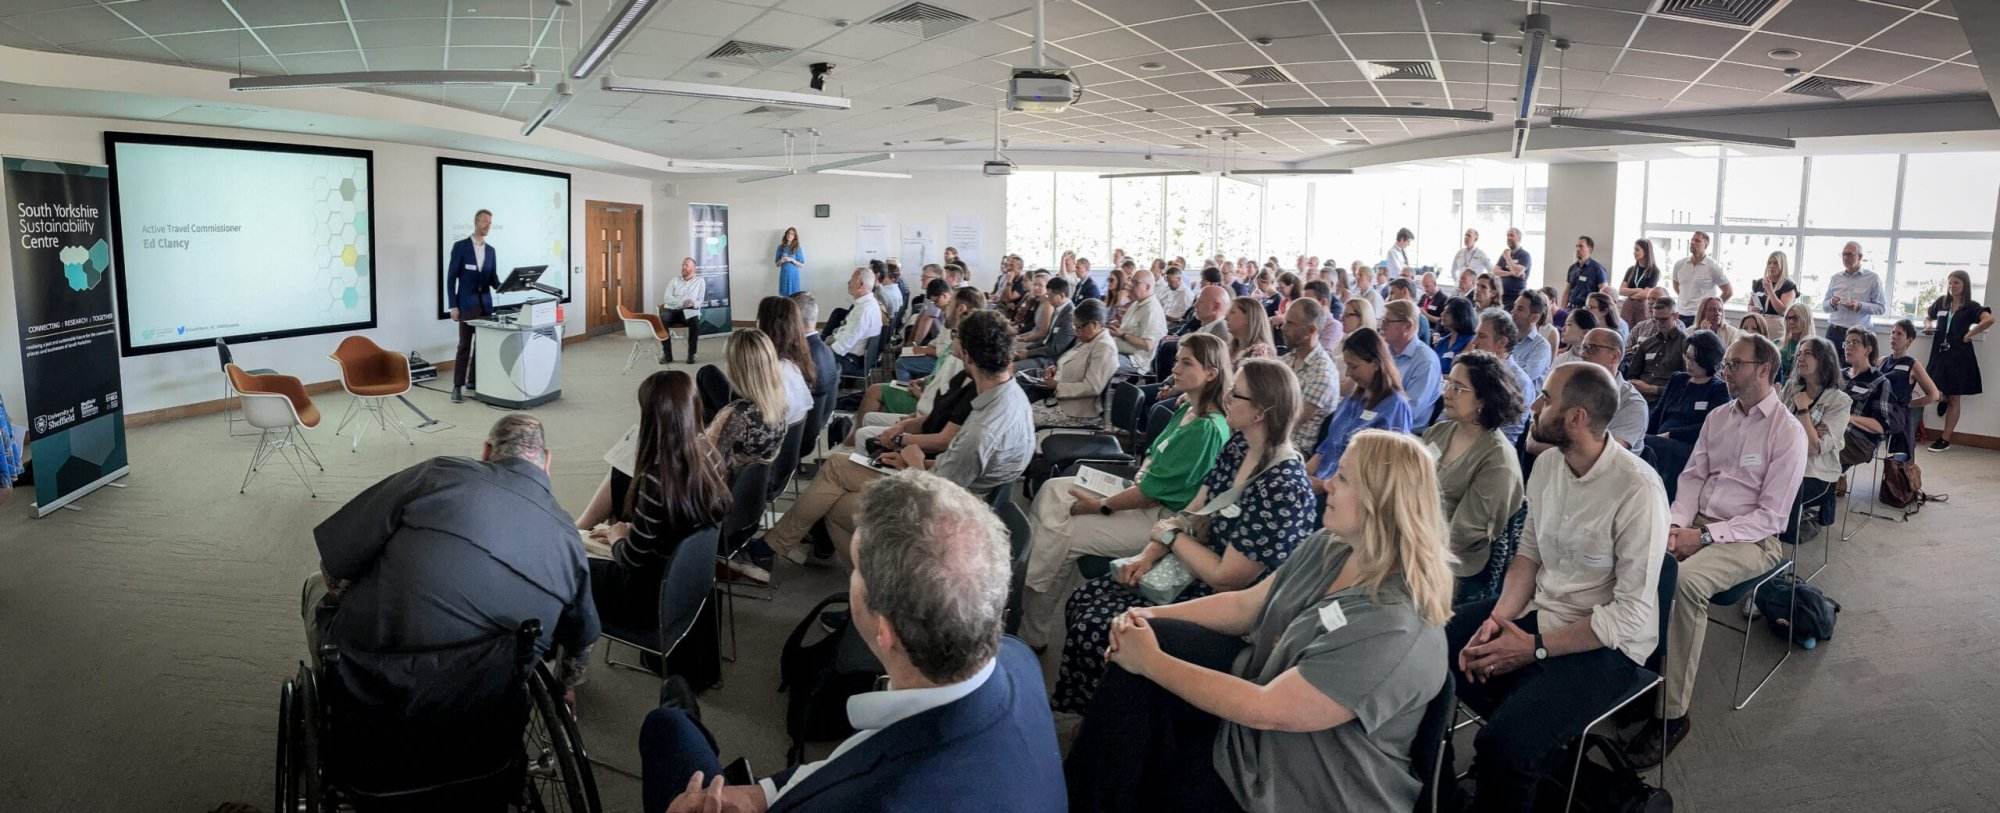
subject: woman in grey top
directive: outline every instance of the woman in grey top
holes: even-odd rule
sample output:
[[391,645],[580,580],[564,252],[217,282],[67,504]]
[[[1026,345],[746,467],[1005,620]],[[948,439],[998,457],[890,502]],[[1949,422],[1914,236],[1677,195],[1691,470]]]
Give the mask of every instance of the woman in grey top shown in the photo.
[[1447,679],[1445,637],[1453,581],[1434,463],[1421,442],[1407,434],[1364,430],[1349,446],[1330,488],[1323,531],[1304,541],[1274,575],[1252,587],[1161,607],[1132,609],[1114,621],[1107,657],[1110,663],[1065,767],[1072,809],[1100,811],[1225,810],[1409,810],[1422,789],[1410,763],[1410,748],[1427,705]]
[[1501,429],[1517,424],[1523,411],[1522,395],[1511,374],[1497,357],[1482,351],[1462,352],[1443,384],[1441,400],[1444,419],[1424,432],[1423,440],[1437,461],[1443,513],[1448,524],[1448,546],[1457,559],[1452,571],[1458,579],[1453,605],[1497,597],[1524,513],[1524,484],[1518,456]]

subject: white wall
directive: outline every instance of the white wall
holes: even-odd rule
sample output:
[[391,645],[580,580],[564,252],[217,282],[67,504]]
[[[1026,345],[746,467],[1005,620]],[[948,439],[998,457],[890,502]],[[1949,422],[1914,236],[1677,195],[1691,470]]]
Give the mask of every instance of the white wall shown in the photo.
[[[136,121],[43,116],[0,115],[0,155],[104,164],[102,132],[112,130],[258,140],[367,149],[375,151],[375,279],[378,328],[362,332],[389,349],[418,352],[431,361],[449,360],[455,348],[456,333],[452,323],[435,318],[438,275],[436,157],[453,156],[572,172],[572,290],[578,293],[566,312],[566,331],[572,335],[584,329],[584,287],[579,270],[583,263],[585,200],[648,204],[652,185],[646,180],[478,154],[383,142],[323,138],[229,128],[160,124]],[[125,405],[128,412],[141,412],[213,400],[219,396],[216,357],[212,348],[125,358],[121,365]],[[267,367],[313,382],[337,379],[337,369],[328,356],[342,335],[324,334],[233,346],[246,366]],[[18,415],[23,406],[18,336],[10,254],[0,250],[0,374],[0,394]],[[644,255],[649,283],[667,273],[653,260],[656,228],[645,223]]]
[[[1005,239],[1005,178],[988,178],[976,172],[919,172],[909,180],[826,175],[799,175],[746,184],[731,178],[706,178],[673,183],[654,197],[654,219],[662,228],[657,255],[671,271],[689,251],[685,236],[688,203],[717,203],[729,205],[732,318],[743,322],[754,318],[756,300],[778,293],[777,271],[770,259],[786,227],[797,227],[808,260],[801,282],[820,304],[821,316],[846,303],[845,283],[856,265],[856,229],[861,215],[880,215],[888,221],[892,255],[904,260],[905,279],[913,286],[920,268],[898,255],[900,234],[906,225],[924,226],[933,237],[929,257],[936,262],[946,244],[945,229],[949,216],[973,216],[982,223],[984,255],[971,263],[974,279],[986,286],[994,280]],[[666,276],[655,275],[649,282],[649,305],[658,304]],[[830,217],[821,220],[813,216],[814,204],[830,204]]]
[[1614,279],[1624,270],[1615,247],[1623,244],[1615,239],[1615,206],[1610,204],[1617,199],[1618,164],[1614,162],[1551,164],[1548,177],[1549,188],[1545,230],[1547,253],[1531,274],[1530,287],[1551,286],[1561,293],[1568,269],[1574,261],[1574,243],[1580,234],[1592,237],[1598,249],[1592,254]]

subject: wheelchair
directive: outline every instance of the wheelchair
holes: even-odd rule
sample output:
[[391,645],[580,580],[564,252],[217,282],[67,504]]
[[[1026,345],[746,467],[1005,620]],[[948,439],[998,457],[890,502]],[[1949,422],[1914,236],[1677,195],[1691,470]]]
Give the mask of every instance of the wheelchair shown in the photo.
[[[559,684],[534,653],[542,624],[532,619],[515,630],[502,630],[461,644],[389,653],[344,652],[330,644],[320,647],[318,665],[300,662],[297,675],[281,684],[274,810],[286,813],[316,813],[320,811],[515,810],[537,813],[600,813],[601,807],[589,760],[572,713],[556,694]],[[408,675],[436,676],[436,680],[410,681]]]

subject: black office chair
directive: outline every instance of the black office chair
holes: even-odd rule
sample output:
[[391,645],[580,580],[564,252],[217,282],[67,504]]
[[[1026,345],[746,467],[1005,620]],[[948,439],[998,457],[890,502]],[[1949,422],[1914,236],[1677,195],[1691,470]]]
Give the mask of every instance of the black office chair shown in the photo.
[[1456,702],[1455,679],[1448,673],[1439,691],[1427,706],[1410,749],[1410,771],[1423,784],[1414,811],[1436,813],[1443,809],[1439,797],[1452,795],[1438,793],[1446,778],[1450,776],[1452,722],[1455,715]]
[[1021,622],[1027,565],[1031,550],[1032,530],[1027,517],[1017,504],[1007,502],[997,507],[997,513],[1009,531],[1011,573],[1005,614],[1004,629],[1007,634],[1015,634]]
[[765,502],[768,510],[768,504],[782,494],[797,472],[799,460],[801,456],[803,442],[810,417],[810,412],[807,419],[789,426],[783,439],[780,451],[768,470]]
[[702,424],[707,425],[725,407],[733,400],[733,389],[724,372],[715,365],[710,364],[701,366],[696,372],[695,381],[702,408]]
[[[730,511],[720,523],[717,562],[738,557],[759,529],[769,504],[768,491],[770,463],[754,463],[745,467],[738,475],[732,486],[733,503]],[[717,588],[726,600],[724,607],[729,618],[730,654],[726,659],[733,662],[736,656],[736,636],[734,602],[737,586],[735,582],[723,582]]]
[[657,623],[643,627],[622,625],[607,619],[601,631],[609,643],[606,647],[606,664],[614,668],[629,668],[659,674],[646,666],[618,662],[612,657],[615,644],[638,650],[663,662],[688,635],[709,599],[715,584],[715,559],[720,537],[720,528],[709,526],[682,540],[662,572],[659,588]]
[[1135,464],[1137,459],[1124,451],[1115,438],[1104,434],[1058,433],[1049,435],[1042,440],[1039,453],[1033,457],[1024,473],[1023,480],[1027,496],[1031,501],[1044,483],[1078,460],[1088,459],[1129,464]]

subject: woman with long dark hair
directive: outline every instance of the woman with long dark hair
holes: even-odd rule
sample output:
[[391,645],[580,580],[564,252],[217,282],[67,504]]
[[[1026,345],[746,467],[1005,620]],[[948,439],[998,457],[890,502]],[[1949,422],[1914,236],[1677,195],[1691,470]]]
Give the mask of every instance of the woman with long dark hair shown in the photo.
[[1646,321],[1648,309],[1647,304],[1655,289],[1659,287],[1661,274],[1652,242],[1648,239],[1639,239],[1634,242],[1634,263],[1625,273],[1619,284],[1618,293],[1623,303],[1621,315],[1623,321],[1633,325]]
[[812,383],[817,381],[817,373],[804,332],[802,319],[797,303],[786,297],[767,297],[759,302],[756,318],[757,329],[769,338],[780,363],[780,373],[787,397],[786,425],[804,419],[813,404]]
[[1842,475],[1844,467],[1840,459],[1854,402],[1842,388],[1839,352],[1824,338],[1816,336],[1805,339],[1796,354],[1792,374],[1784,383],[1780,400],[1802,427],[1807,443],[1806,465],[1794,504],[1796,508],[1780,541],[1794,544],[1800,540],[1800,522],[1802,514],[1821,525],[1829,524],[1833,514],[1834,482]]
[[1990,330],[1995,322],[1991,309],[1972,298],[1971,277],[1965,270],[1953,270],[1948,276],[1946,292],[1926,309],[1925,332],[1934,335],[1927,371],[1944,398],[1943,433],[1930,447],[1932,451],[1943,451],[1949,448],[1962,411],[1962,396],[1979,395],[1983,390],[1981,374],[1972,339]]
[[1464,296],[1454,296],[1446,301],[1439,323],[1438,337],[1431,345],[1439,357],[1440,375],[1449,375],[1453,360],[1467,348],[1477,329],[1477,316],[1471,301]]
[[796,227],[786,229],[777,247],[774,257],[779,276],[779,295],[786,297],[802,290],[801,269],[806,257],[799,243],[799,237]]
[[1306,463],[1316,491],[1325,492],[1353,436],[1364,429],[1382,429],[1404,433],[1410,432],[1414,416],[1392,353],[1382,336],[1374,328],[1362,328],[1348,334],[1342,344],[1343,374],[1340,379],[1344,397],[1328,422],[1323,440]]

